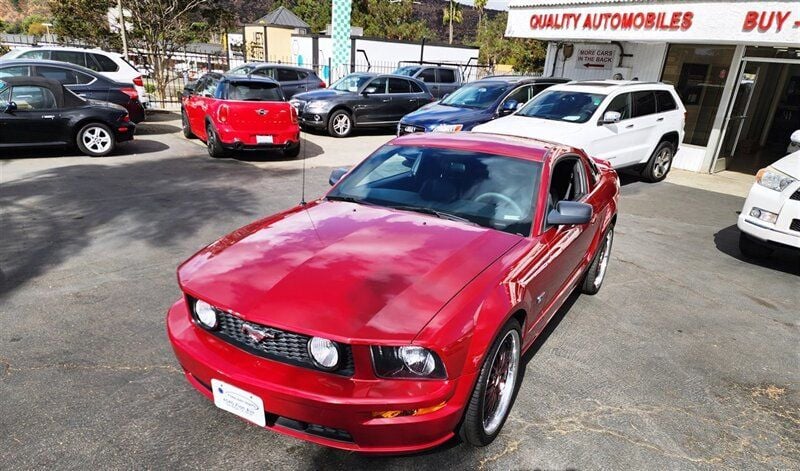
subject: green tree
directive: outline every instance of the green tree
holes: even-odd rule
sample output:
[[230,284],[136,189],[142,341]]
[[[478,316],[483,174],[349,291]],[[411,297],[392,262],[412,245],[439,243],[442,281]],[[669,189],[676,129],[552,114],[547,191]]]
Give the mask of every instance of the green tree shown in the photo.
[[331,21],[331,0],[297,0],[293,6],[288,7],[299,17],[309,24],[312,32],[322,32]]
[[413,19],[413,0],[353,0],[352,24],[363,26],[365,36],[402,40],[419,40],[425,37],[430,38],[434,36],[425,21]]
[[507,13],[503,12],[484,22],[478,33],[477,42],[481,47],[479,60],[484,64],[507,64],[512,66],[517,73],[525,73],[540,72],[542,68],[546,54],[546,44],[542,41],[530,39],[510,38],[505,38],[505,31],[507,20]]
[[485,8],[487,4],[488,0],[474,0],[474,7],[478,12],[478,27],[479,31],[483,24],[483,17]]
[[118,34],[111,31],[107,17],[108,9],[116,6],[116,2],[112,0],[50,0],[49,6],[52,13],[54,26],[52,32],[64,39],[80,41],[106,49],[119,48],[121,41]]
[[453,42],[454,23],[461,23],[463,19],[463,16],[461,8],[461,4],[453,0],[449,0],[449,4],[443,11],[443,24],[449,24],[449,44],[452,44]]

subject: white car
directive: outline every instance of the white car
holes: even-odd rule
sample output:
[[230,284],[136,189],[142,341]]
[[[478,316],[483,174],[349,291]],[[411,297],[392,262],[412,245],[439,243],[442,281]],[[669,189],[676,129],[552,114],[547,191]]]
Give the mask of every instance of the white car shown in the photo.
[[737,225],[740,230],[739,248],[743,255],[752,258],[759,258],[769,256],[776,245],[800,250],[800,151],[797,151],[758,171],[756,181],[751,188],[738,219]]
[[543,91],[513,114],[476,126],[472,131],[537,138],[581,148],[590,156],[606,160],[616,169],[637,166],[642,167],[642,176],[652,182],[663,181],[671,167],[673,158],[684,136],[685,108],[673,87],[667,84],[617,80],[575,82],[555,85]]
[[97,49],[91,49],[68,47],[47,46],[43,47],[33,47],[14,49],[2,56],[0,60],[19,59],[45,59],[71,63],[89,68],[115,81],[123,83],[132,83],[136,89],[142,103],[146,108],[148,100],[141,72],[128,62],[122,55]]

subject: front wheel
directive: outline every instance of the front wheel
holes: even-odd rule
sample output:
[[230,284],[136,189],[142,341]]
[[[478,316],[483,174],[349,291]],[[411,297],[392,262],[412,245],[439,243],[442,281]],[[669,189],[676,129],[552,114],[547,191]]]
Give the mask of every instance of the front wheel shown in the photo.
[[465,412],[465,416],[459,429],[459,435],[463,441],[473,446],[480,447],[490,444],[499,434],[513,406],[519,376],[521,348],[521,327],[515,319],[510,319],[504,326],[494,341],[485,359]]
[[675,151],[673,145],[668,142],[661,142],[656,148],[650,159],[642,172],[642,177],[649,182],[654,183],[664,180],[670,170]]
[[588,268],[581,288],[582,292],[589,295],[594,295],[600,290],[606,274],[613,242],[614,229],[613,225],[608,228],[601,241],[601,245],[598,250],[597,253]]
[[83,126],[78,132],[76,136],[76,143],[81,152],[92,157],[97,157],[106,156],[114,150],[116,144],[114,135],[110,128],[104,124],[100,123],[90,123]]
[[346,137],[351,134],[353,126],[352,118],[348,112],[344,110],[338,110],[331,114],[328,124],[328,131],[331,136],[336,137]]

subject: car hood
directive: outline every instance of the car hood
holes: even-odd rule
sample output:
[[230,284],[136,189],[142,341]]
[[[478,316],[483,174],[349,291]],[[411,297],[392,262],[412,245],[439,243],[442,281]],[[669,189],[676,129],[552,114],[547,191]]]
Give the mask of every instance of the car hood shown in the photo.
[[800,151],[797,151],[782,158],[772,164],[772,167],[796,179],[800,179]]
[[488,110],[484,109],[474,109],[454,107],[440,104],[437,103],[424,107],[405,116],[402,121],[405,124],[413,124],[423,126],[428,126],[438,124],[466,124],[483,119],[490,114]]
[[344,342],[368,342],[372,340],[410,342],[441,308],[478,274],[522,239],[516,235],[419,214],[351,203],[321,201],[257,222],[240,229],[205,248],[180,267],[177,275],[184,291],[253,322],[312,335],[320,335]]
[[328,89],[320,89],[312,91],[295,94],[292,98],[304,101],[319,100],[329,99],[344,96],[351,96],[355,94],[351,92],[340,91]]
[[512,115],[488,122],[475,127],[472,131],[479,132],[492,133],[539,139],[581,148],[586,147],[580,132],[582,124]]

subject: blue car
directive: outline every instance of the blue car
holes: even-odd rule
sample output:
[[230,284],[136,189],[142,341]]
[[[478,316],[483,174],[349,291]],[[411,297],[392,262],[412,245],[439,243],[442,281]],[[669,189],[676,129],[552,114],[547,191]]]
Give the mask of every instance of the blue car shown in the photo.
[[475,126],[512,113],[529,100],[545,89],[555,84],[569,82],[569,79],[557,78],[536,78],[516,76],[492,76],[465,85],[441,100],[424,106],[417,110],[404,116],[398,124],[397,133],[399,135],[417,132],[448,132],[469,131]]

